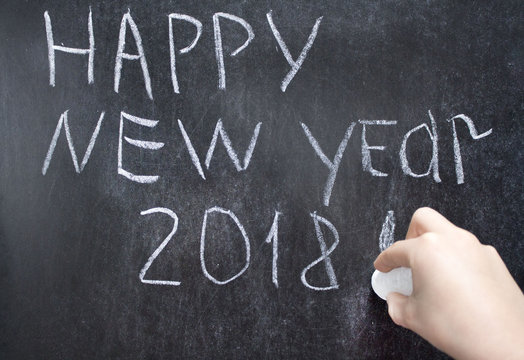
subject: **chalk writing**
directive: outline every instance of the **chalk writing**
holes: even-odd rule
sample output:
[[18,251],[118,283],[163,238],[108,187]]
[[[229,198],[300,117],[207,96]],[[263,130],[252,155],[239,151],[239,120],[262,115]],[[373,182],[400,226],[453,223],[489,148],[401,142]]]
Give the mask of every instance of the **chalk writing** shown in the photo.
[[178,118],[178,124],[187,148],[190,155],[190,157],[200,176],[205,180],[206,178],[202,168],[201,163],[189,137],[181,121]]
[[268,235],[265,241],[267,244],[272,243],[272,281],[274,285],[278,288],[278,228],[279,216],[282,214],[276,210],[275,213],[274,220]]
[[189,46],[186,47],[179,50],[179,54],[185,54],[192,50],[196,45],[202,33],[202,23],[198,20],[190,16],[182,14],[173,13],[168,15],[169,21],[169,34],[170,56],[170,61],[171,75],[173,87],[175,93],[180,93],[176,70],[176,55],[174,38],[173,31],[173,20],[182,20],[188,22],[192,24],[196,27],[196,33],[195,37]]
[[157,120],[151,120],[142,118],[128,114],[122,111],[120,115],[119,140],[118,145],[118,165],[117,170],[119,174],[133,181],[140,183],[152,183],[157,181],[159,177],[158,175],[136,175],[128,171],[123,168],[123,138],[130,144],[140,148],[151,150],[158,150],[164,146],[164,143],[160,142],[145,141],[133,139],[127,137],[123,137],[123,129],[124,119],[128,120],[136,124],[152,128],[156,126],[158,122]]
[[245,49],[253,39],[255,36],[251,26],[246,21],[239,17],[231,14],[219,12],[213,15],[214,34],[215,46],[215,51],[218,69],[218,79],[219,77],[218,88],[221,89],[226,89],[226,79],[224,61],[222,39],[220,24],[220,17],[225,18],[238,23],[246,30],[248,37],[246,41],[229,55],[235,56]]
[[[205,211],[202,227],[200,246],[200,257],[201,267],[203,272],[206,277],[214,283],[220,285],[224,285],[234,280],[243,274],[248,268],[250,264],[250,242],[242,224],[240,222],[234,213],[229,210],[224,209],[219,207],[214,207],[209,209]],[[212,213],[217,213],[224,214],[230,217],[234,221],[240,232],[243,238],[245,245],[245,264],[243,268],[236,274],[225,280],[218,280],[208,272],[205,261],[205,253],[206,231],[208,215]]]
[[[228,155],[232,161],[235,167],[238,172],[246,170],[248,167],[256,145],[262,123],[258,123],[255,128],[247,150],[246,150],[242,164],[241,164],[236,151],[233,148],[229,137],[223,126],[222,120],[220,118],[217,122],[205,160],[205,165],[208,170],[217,144],[218,136],[220,136]],[[206,179],[200,160],[184,127],[182,122],[178,119],[178,125],[189,153],[191,159],[199,174],[204,180]]]
[[317,141],[313,136],[308,127],[303,123],[301,123],[304,132],[310,143],[321,160],[329,169],[329,173],[324,190],[323,197],[323,203],[325,206],[329,206],[330,199],[332,190],[336,177],[340,163],[348,142],[353,130],[355,123],[351,123],[349,127],[348,127],[342,140],[340,143],[334,158],[332,162],[326,155],[325,155]]
[[[329,255],[335,250],[339,242],[339,236],[337,231],[333,224],[326,219],[318,215],[315,211],[311,216],[314,222],[316,236],[319,243],[322,255],[303,269],[301,276],[301,280],[304,285],[305,286],[313,290],[320,291],[324,291],[334,289],[338,289],[339,286],[336,277]],[[320,287],[311,285],[307,280],[306,275],[310,269],[322,261],[324,261],[327,274],[330,282],[330,286]],[[320,223],[323,223],[332,233],[335,239],[333,243],[328,249],[324,239],[324,236],[320,227]]]
[[[243,225],[232,211],[215,206],[204,211],[199,247],[199,259],[203,276],[216,285],[225,285],[242,276],[250,266],[251,258],[250,241]],[[377,126],[391,126],[399,124],[402,120],[360,120],[349,123],[332,158],[328,157],[307,125],[307,120],[291,124],[302,131],[314,151],[313,157],[318,157],[328,170],[327,178],[321,189],[321,204],[329,206],[338,172],[354,129],[357,124],[362,127],[360,146],[361,171],[366,172],[385,181],[389,174],[372,166],[372,151],[389,151],[390,146],[369,144],[369,131],[379,131]],[[417,125],[405,133],[393,151],[398,151],[403,176],[432,179],[437,183],[442,182],[439,172],[439,130],[432,112],[427,110],[429,121]],[[212,59],[214,53],[217,66],[219,92],[226,90],[226,63],[251,46],[256,46],[254,29],[244,18],[225,12],[215,12],[212,17],[214,48],[207,52]],[[219,139],[237,172],[244,172],[249,166],[259,139],[262,122],[256,123],[243,157],[234,149],[230,135],[237,132],[226,131],[223,120],[218,118],[205,156],[198,155],[194,144],[200,144],[192,131],[187,131],[182,120],[177,119],[178,128],[191,161],[201,179],[206,180]],[[233,221],[241,236],[245,251],[241,270],[223,280],[210,273],[206,261],[206,242],[209,249],[210,236],[208,223],[224,217]],[[306,288],[316,291],[334,290],[339,288],[331,256],[340,241],[339,234],[333,223],[312,211],[311,215],[321,255],[300,271],[300,280]],[[154,100],[150,74],[140,31],[129,10],[121,17],[114,68],[113,91],[119,93],[124,60],[134,61],[140,66],[146,92],[149,100]],[[206,32],[201,21],[189,15],[174,12],[167,15],[168,25],[169,45],[169,68],[173,93],[177,95],[181,92],[177,70],[177,61],[194,49]],[[151,129],[156,127],[160,121],[139,117],[120,110],[117,161],[117,174],[131,181],[142,184],[153,184],[160,178],[159,174],[136,174],[123,164],[124,147],[132,146],[142,151],[158,151],[164,148],[164,142],[138,139],[124,135],[124,125],[133,126],[127,122]],[[94,84],[95,41],[92,10],[90,6],[87,21],[88,45],[85,49],[57,45],[49,11],[44,12],[49,68],[49,85],[56,88],[56,52],[86,56],[88,84]],[[323,17],[317,17],[304,45],[296,58],[291,55],[290,47],[278,30],[286,28],[286,23],[277,28],[271,11],[264,11],[271,33],[290,68],[283,79],[277,78],[281,91],[285,92],[303,65],[317,37]],[[63,128],[75,171],[79,174],[83,171],[89,160],[100,132],[105,113],[101,112],[81,162],[78,159],[68,119],[69,110],[65,110],[59,117],[41,169],[42,175],[46,175],[55,152],[58,141]],[[141,212],[141,216],[159,213],[169,216],[173,221],[172,229],[150,256],[139,272],[139,280],[145,284],[179,286],[181,281],[146,279],[147,272],[178,230],[179,218],[175,212],[163,207],[156,207]],[[492,128],[479,134],[471,117],[461,114],[449,118],[445,124],[452,129],[455,171],[458,185],[465,181],[461,150],[456,127],[460,119],[465,123],[473,140],[484,138],[492,133]],[[279,262],[285,261],[279,257],[279,229],[282,212],[274,211],[272,223],[264,243],[272,245],[271,280],[275,288],[279,288]],[[408,157],[417,136],[424,136],[424,145],[428,151],[431,144],[431,158],[427,167],[422,170],[413,170]],[[378,241],[380,251],[384,251],[394,242],[395,228],[395,212],[389,209],[383,221]],[[314,285],[308,275],[313,268],[323,263],[329,284],[324,286]],[[223,24],[231,25],[242,32],[232,37],[237,42],[230,53],[224,45]],[[136,46],[136,53],[126,52],[126,36],[129,27]],[[189,26],[191,31],[188,39],[181,38],[176,26]],[[241,203],[244,199],[230,199],[234,193],[220,187],[229,200]],[[230,229],[216,229],[219,234],[231,233]],[[158,114],[155,103],[151,102],[154,114]],[[328,247],[326,235],[334,239]],[[248,183],[253,186],[263,179]],[[273,130],[264,128],[271,136]],[[230,101],[224,96],[224,104]],[[162,51],[152,51],[156,55]],[[329,146],[330,138],[324,146]]]
[[60,117],[58,122],[42,167],[42,174],[46,175],[49,166],[62,128],[65,128],[66,138],[75,170],[78,173],[82,172],[86,165],[89,159],[99,133],[100,129],[105,113],[103,111],[100,116],[94,131],[93,132],[82,161],[80,165],[79,165],[70,130],[68,120],[68,110],[66,110]]
[[241,171],[246,170],[249,165],[258,137],[260,129],[262,123],[258,123],[255,128],[254,132],[247,150],[246,150],[243,161],[241,165],[237,154],[232,147],[231,142],[227,133],[223,127],[222,121],[219,119],[216,126],[211,142],[210,146],[206,155],[205,164],[208,169],[216,146],[217,141],[219,134],[225,148],[237,171]]
[[[431,122],[431,131],[426,123],[424,123],[412,129],[406,133],[403,139],[399,155],[403,172],[407,175],[418,178],[429,175],[432,170],[433,172],[433,177],[435,182],[439,183],[441,180],[439,175],[438,154],[438,136],[436,122],[430,110],[427,111]],[[414,173],[411,169],[407,157],[407,142],[410,136],[421,129],[425,129],[432,143],[432,157],[427,172],[420,174]]]
[[[151,100],[153,99],[150,77],[140,34],[137,26],[130,14],[130,9],[125,15],[123,15],[120,28],[117,55],[116,54],[114,73],[114,91],[118,94],[121,75],[122,65],[122,59],[131,60],[139,60],[142,69],[146,90],[148,95]],[[125,45],[127,24],[129,25],[136,44],[138,54],[130,54],[124,52]]]
[[387,211],[387,215],[382,226],[381,232],[379,238],[379,247],[380,251],[383,251],[393,244],[394,240],[395,222],[394,210]]
[[362,124],[362,134],[361,138],[362,142],[361,150],[362,156],[362,170],[370,172],[374,176],[385,177],[389,175],[377,170],[372,167],[371,158],[371,154],[370,150],[376,150],[383,151],[385,148],[385,146],[369,146],[366,139],[366,125],[381,125],[385,126],[392,125],[396,125],[398,121],[378,120],[359,120],[359,123]]
[[140,271],[139,276],[140,281],[143,283],[155,285],[163,285],[178,286],[182,283],[180,281],[164,280],[153,280],[145,279],[146,274],[153,262],[163,250],[170,241],[176,232],[178,227],[178,218],[176,214],[171,210],[166,208],[158,207],[154,208],[140,212],[141,215],[147,215],[157,213],[162,213],[166,214],[172,218],[174,222],[172,230],[159,246],[158,246]]
[[291,67],[291,69],[288,73],[283,80],[281,84],[281,91],[285,92],[289,84],[296,74],[302,65],[307,55],[309,50],[310,50],[317,35],[318,29],[322,20],[322,17],[317,18],[310,34],[307,41],[298,57],[296,61],[293,58],[289,50],[280,33],[276,27],[273,21],[272,16],[272,10],[266,14],[267,19],[272,31],[275,38],[286,60]]
[[455,167],[457,180],[457,184],[464,184],[464,172],[462,162],[462,158],[461,154],[460,147],[456,130],[456,125],[455,120],[463,120],[466,124],[468,128],[470,134],[473,139],[476,140],[486,137],[492,133],[492,129],[490,129],[484,133],[478,134],[475,126],[471,118],[463,114],[459,114],[447,120],[452,123],[453,135],[454,153]]
[[92,14],[91,7],[89,7],[88,24],[89,48],[85,49],[68,47],[55,45],[51,20],[48,11],[44,12],[45,25],[46,29],[46,35],[48,47],[49,73],[49,84],[54,87],[55,85],[55,51],[61,51],[63,52],[81,55],[88,55],[88,83],[90,84],[94,83],[94,62],[95,44],[93,30]]

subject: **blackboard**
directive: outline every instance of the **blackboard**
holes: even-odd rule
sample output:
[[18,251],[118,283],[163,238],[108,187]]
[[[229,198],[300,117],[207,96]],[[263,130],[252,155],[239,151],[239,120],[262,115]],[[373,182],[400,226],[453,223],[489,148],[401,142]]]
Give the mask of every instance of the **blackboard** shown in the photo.
[[524,286],[523,209],[524,22],[522,2],[390,1],[283,2],[279,1],[3,1],[0,16],[0,357],[7,359],[317,358],[447,358],[419,337],[393,324],[387,316],[386,304],[371,291],[372,262],[382,249],[404,236],[412,213],[420,206],[430,206],[498,249],[520,286]]

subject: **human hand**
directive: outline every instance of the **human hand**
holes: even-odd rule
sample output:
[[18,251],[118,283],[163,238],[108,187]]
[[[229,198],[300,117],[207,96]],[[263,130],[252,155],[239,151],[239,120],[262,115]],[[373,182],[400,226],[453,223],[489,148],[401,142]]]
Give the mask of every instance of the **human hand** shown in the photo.
[[405,240],[396,242],[377,257],[374,264],[376,269],[382,272],[388,272],[394,268],[402,266],[412,268],[413,292],[409,297],[396,293],[390,293],[387,298],[389,314],[394,322],[417,333],[441,350],[458,359],[524,359],[524,295],[512,277],[496,250],[491,246],[482,245],[474,235],[454,225],[437,212],[429,208],[421,208],[414,213]]

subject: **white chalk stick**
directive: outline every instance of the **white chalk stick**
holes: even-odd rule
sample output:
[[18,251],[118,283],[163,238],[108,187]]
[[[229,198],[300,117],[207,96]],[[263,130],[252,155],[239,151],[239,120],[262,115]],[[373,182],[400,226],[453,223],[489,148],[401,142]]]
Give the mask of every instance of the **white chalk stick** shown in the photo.
[[408,296],[410,296],[413,290],[412,277],[412,272],[410,268],[402,267],[391,270],[390,272],[384,273],[377,270],[373,273],[371,280],[371,284],[374,291],[378,296],[384,300],[386,300],[387,295],[391,292],[396,292]]

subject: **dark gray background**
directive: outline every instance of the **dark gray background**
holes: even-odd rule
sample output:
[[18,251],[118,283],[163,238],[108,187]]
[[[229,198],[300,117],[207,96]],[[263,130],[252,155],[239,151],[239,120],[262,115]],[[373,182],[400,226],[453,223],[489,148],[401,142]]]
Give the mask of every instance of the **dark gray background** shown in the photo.
[[[2,1],[0,16],[0,356],[9,359],[276,358],[447,358],[425,341],[389,321],[386,304],[374,295],[369,285],[381,227],[388,210],[394,210],[397,221],[395,240],[403,237],[414,209],[429,205],[478,236],[481,241],[496,246],[520,286],[524,286],[522,164],[524,55],[522,2],[387,1],[275,2],[92,1]],[[203,212],[214,205],[232,210],[243,224],[251,241],[251,265],[243,276],[224,286],[215,285],[203,276],[198,258]],[[361,125],[356,125],[342,160],[329,207],[322,206],[322,194],[328,172],[305,137],[299,122],[306,123],[331,159],[348,125],[359,119],[399,120],[397,126],[368,128],[369,144],[387,146],[385,152],[372,151],[373,165],[390,176],[377,178],[361,170]],[[402,174],[398,153],[404,133],[424,122],[429,123],[428,110],[436,117],[439,139],[440,185],[430,177],[415,179]],[[240,16],[252,25],[256,39],[235,58],[226,57],[227,90],[218,90],[211,15],[220,11]],[[256,123],[263,123],[250,167],[238,174],[220,142],[204,182],[192,165],[176,121],[182,120],[202,160],[219,117],[242,158]],[[321,254],[310,213],[316,211],[335,225],[341,237],[331,258],[340,289],[318,293],[301,285],[300,272]],[[147,98],[138,62],[124,61],[119,95],[113,91],[113,75],[120,22],[128,7],[140,30],[152,80],[154,100]],[[212,273],[222,279],[233,275],[243,266],[243,244],[232,222],[210,222],[206,261]],[[193,51],[178,57],[179,95],[173,93],[170,76],[167,14],[174,12],[192,15],[203,23],[203,36]],[[167,143],[161,151],[141,151],[128,145],[124,150],[124,167],[138,174],[160,174],[160,180],[152,185],[136,184],[117,174],[119,111],[160,121],[154,130],[126,124],[126,136]],[[86,48],[88,5],[92,6],[96,52],[94,85],[87,85],[87,57],[56,52],[56,87],[49,86],[44,10],[51,14],[56,44]],[[40,170],[60,115],[66,109],[80,162],[101,110],[107,113],[86,170],[76,175],[63,132],[46,176]],[[303,65],[284,94],[279,85],[289,69],[264,15],[269,11],[295,59],[299,54],[317,17],[324,16],[317,37]],[[140,216],[140,211],[159,206],[172,209],[181,218],[177,234],[149,269],[148,278],[182,281],[179,287],[144,285],[137,276],[146,260],[171,229],[172,223],[166,215]],[[466,183],[457,185],[454,169],[452,127],[446,120],[462,112],[472,118],[480,133],[492,128],[493,134],[475,142],[462,122],[458,127]],[[279,289],[271,283],[272,246],[264,243],[276,210],[283,213],[279,226]],[[409,154],[414,170],[422,172],[432,154],[427,136],[420,134],[411,137]],[[221,25],[227,54],[244,42],[244,30],[226,20]],[[312,285],[329,286],[322,263],[307,273]],[[175,33],[181,45],[193,38],[193,27],[177,24]],[[128,28],[128,52],[136,51]],[[325,230],[328,247],[334,238]]]

